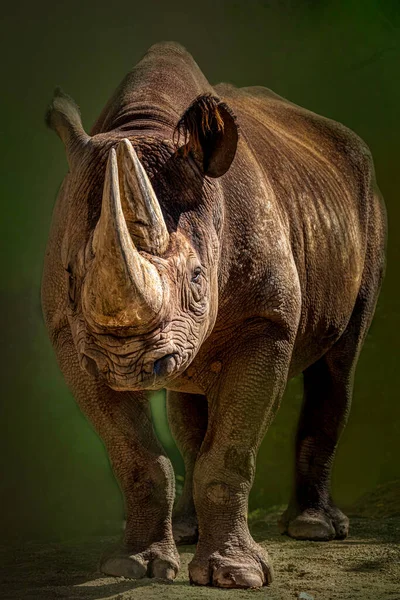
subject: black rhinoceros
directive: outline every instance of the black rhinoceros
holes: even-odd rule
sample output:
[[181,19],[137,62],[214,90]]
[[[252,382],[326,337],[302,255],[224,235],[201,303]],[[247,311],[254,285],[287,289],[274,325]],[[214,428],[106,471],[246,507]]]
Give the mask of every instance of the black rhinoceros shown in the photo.
[[[69,168],[57,198],[46,255],[42,287],[42,304],[49,333],[61,369],[80,406],[104,442],[125,498],[127,523],[120,549],[102,558],[103,573],[138,578],[145,576],[174,579],[180,562],[174,541],[199,541],[188,571],[192,583],[225,587],[257,587],[270,583],[273,571],[265,551],[251,538],[247,523],[247,509],[258,447],[278,408],[288,378],[304,373],[304,400],[296,442],[296,471],[292,498],[280,521],[281,532],[298,539],[327,540],[347,536],[348,520],[330,498],[330,475],[336,447],[349,411],[356,362],[374,313],[385,266],[386,216],[368,147],[355,133],[340,124],[301,108],[263,87],[236,88],[228,84],[210,85],[188,52],[177,43],[155,44],[122,82],[88,135],[83,129],[78,107],[58,89],[47,114],[47,124],[57,132],[65,145]],[[152,429],[147,392],[166,387],[169,425],[185,460],[186,476],[183,494],[173,513],[175,474]]]

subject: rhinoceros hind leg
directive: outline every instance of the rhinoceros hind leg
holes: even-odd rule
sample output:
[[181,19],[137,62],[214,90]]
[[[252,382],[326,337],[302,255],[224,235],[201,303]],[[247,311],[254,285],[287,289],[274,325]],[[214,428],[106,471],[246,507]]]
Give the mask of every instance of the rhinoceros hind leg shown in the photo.
[[183,491],[173,510],[173,535],[176,544],[183,545],[195,544],[198,539],[198,525],[193,496],[193,473],[195,462],[207,429],[207,401],[204,396],[177,392],[168,391],[167,400],[168,422],[173,436],[184,460],[186,473]]
[[295,539],[303,540],[326,541],[334,539],[343,539],[347,537],[349,528],[349,519],[337,508],[332,504],[326,509],[321,509],[317,510],[307,509],[302,512],[298,511],[290,507],[283,513],[278,522],[278,526],[281,533],[289,536]]
[[189,515],[185,514],[181,515],[178,513],[173,515],[173,534],[174,540],[177,545],[189,545],[196,544],[198,539],[198,526],[197,519],[196,515]]
[[304,371],[304,399],[297,432],[296,447],[295,481],[293,494],[288,509],[282,516],[279,524],[281,532],[298,539],[343,539],[348,535],[349,523],[348,518],[335,506],[331,498],[330,487],[331,474],[336,448],[349,414],[352,397],[354,374],[359,354],[373,316],[378,292],[378,288],[364,282],[348,324],[338,341],[316,362]]

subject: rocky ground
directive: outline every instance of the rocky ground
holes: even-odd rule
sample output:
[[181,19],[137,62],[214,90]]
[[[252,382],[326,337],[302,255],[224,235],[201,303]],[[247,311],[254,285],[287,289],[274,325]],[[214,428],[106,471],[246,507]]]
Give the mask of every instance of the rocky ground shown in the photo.
[[281,507],[266,513],[257,511],[251,515],[251,527],[254,538],[269,551],[275,570],[275,580],[271,586],[258,590],[223,590],[190,586],[188,581],[187,566],[194,552],[194,545],[180,548],[182,566],[177,579],[172,585],[149,579],[137,581],[102,576],[96,569],[96,558],[116,539],[108,537],[74,540],[61,544],[27,543],[1,548],[0,599],[5,600],[50,600],[62,598],[70,600],[151,600],[161,598],[165,600],[196,600],[220,598],[226,600],[247,598],[277,600],[301,599],[306,600],[400,600],[400,508],[399,485],[383,487],[359,502],[351,511],[351,530],[349,538],[343,541],[321,542],[295,541],[279,534],[275,523]]

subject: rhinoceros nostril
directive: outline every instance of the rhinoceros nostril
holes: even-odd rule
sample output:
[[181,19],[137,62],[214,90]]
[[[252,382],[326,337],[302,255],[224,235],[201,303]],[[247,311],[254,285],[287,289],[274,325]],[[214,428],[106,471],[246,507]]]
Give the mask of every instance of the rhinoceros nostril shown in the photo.
[[153,370],[156,375],[162,377],[170,374],[175,369],[176,365],[176,360],[174,354],[168,354],[154,362]]
[[82,355],[82,365],[87,372],[93,377],[97,377],[98,375],[98,369],[95,361],[91,358],[86,355]]

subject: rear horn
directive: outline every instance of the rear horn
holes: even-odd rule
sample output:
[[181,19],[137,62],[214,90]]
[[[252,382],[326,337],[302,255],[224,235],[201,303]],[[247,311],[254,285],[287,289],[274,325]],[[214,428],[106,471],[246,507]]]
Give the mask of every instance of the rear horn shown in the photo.
[[129,140],[125,138],[117,146],[117,156],[121,202],[127,224],[132,237],[138,248],[155,255],[161,255],[165,253],[169,243],[169,234],[161,210],[160,206],[147,174],[139,160],[134,148]]

